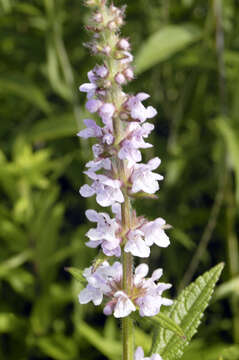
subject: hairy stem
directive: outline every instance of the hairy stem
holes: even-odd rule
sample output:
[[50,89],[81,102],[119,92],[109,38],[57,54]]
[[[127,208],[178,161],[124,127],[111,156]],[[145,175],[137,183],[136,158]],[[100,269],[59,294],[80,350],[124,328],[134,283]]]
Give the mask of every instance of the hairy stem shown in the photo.
[[[122,318],[122,330],[123,352],[123,360],[132,360],[133,358],[134,342],[134,338],[133,321],[130,317]],[[131,254],[123,251],[122,253],[123,275],[123,289],[126,294],[130,293],[132,287],[133,273],[133,258]],[[130,200],[127,194],[124,193],[125,201],[121,208],[122,210],[122,224],[126,229],[130,229],[131,217],[131,207]]]

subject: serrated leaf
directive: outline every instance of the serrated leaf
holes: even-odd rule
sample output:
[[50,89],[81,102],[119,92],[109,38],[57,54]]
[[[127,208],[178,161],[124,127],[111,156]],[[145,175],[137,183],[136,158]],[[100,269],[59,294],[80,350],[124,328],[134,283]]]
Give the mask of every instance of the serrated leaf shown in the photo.
[[162,312],[161,312],[156,315],[157,316],[142,318],[136,314],[132,314],[132,316],[137,322],[143,321],[150,324],[159,327],[157,328],[161,327],[165,329],[167,329],[171,331],[181,338],[186,339],[183,331],[179,325],[177,323]]
[[69,272],[74,278],[75,279],[81,283],[86,283],[86,279],[84,278],[82,274],[82,270],[79,269],[74,267],[66,267],[65,270]]
[[136,72],[139,74],[160,62],[164,61],[172,56],[179,51],[182,50],[192,43],[196,41],[200,38],[200,33],[199,29],[195,26],[187,24],[182,25],[170,25],[166,26],[150,36],[142,46],[139,51],[137,55],[135,60],[136,66]]
[[196,333],[197,329],[200,324],[203,313],[207,306],[210,300],[216,283],[222,271],[224,264],[220,263],[209,271],[200,276],[191,284],[186,288],[183,291],[174,303],[165,313],[177,323],[183,330],[187,339],[186,341],[181,339],[173,334],[171,331],[161,328],[154,340],[152,347],[151,353],[160,353],[160,354],[164,360],[175,360],[180,359],[185,348],[194,334]]
[[149,319],[151,320],[155,323],[159,325],[163,328],[171,331],[177,335],[185,340],[186,340],[186,338],[184,332],[180,326],[173,320],[165,314],[161,312],[155,316]]

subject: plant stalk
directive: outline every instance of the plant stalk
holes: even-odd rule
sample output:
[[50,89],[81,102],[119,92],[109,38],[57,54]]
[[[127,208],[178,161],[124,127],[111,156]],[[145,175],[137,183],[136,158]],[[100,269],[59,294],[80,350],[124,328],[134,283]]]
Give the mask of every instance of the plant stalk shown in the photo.
[[[122,360],[133,360],[134,346],[134,335],[133,322],[132,318],[129,316],[122,319],[122,333],[123,351],[123,355]],[[133,283],[133,258],[131,253],[127,253],[123,251],[122,254],[123,276],[123,290],[126,294],[130,294]],[[125,201],[121,208],[122,212],[122,224],[126,229],[130,229],[131,221],[131,207],[130,200],[127,194],[124,193]]]

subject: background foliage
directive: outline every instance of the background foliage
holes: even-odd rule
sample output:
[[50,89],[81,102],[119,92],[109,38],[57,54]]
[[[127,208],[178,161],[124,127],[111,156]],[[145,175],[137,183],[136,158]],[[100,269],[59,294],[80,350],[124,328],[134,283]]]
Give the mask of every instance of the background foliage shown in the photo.
[[[96,206],[93,199],[82,199],[78,194],[78,189],[85,181],[82,171],[87,160],[91,158],[90,143],[82,142],[74,135],[83,125],[85,97],[79,94],[77,87],[86,80],[86,73],[95,65],[95,60],[82,45],[90,38],[84,29],[89,13],[80,0],[0,0],[0,135],[1,139],[0,162],[0,291],[0,359],[17,360],[73,360],[120,359],[119,323],[111,318],[105,319],[100,309],[90,306],[78,306],[77,297],[80,287],[63,268],[69,266],[86,267],[95,255],[93,250],[84,246],[86,229],[84,209]],[[238,120],[239,100],[239,37],[239,9],[237,0],[198,1],[194,0],[149,0],[146,7],[145,0],[131,1],[127,0],[127,23],[123,30],[125,35],[131,37],[136,60],[137,79],[127,89],[132,92],[143,91],[152,94],[151,103],[158,109],[159,115],[155,122],[156,131],[153,136],[154,149],[145,153],[145,160],[156,154],[162,158],[161,172],[165,177],[158,201],[141,201],[135,204],[139,213],[146,213],[149,218],[163,217],[174,227],[170,232],[172,245],[166,250],[154,249],[152,267],[163,266],[165,280],[173,283],[172,297],[182,290],[192,279],[220,261],[224,261],[223,283],[218,288],[198,334],[185,353],[183,359],[203,359],[208,360],[239,359],[239,270],[238,247],[239,171],[239,124]],[[151,343],[147,326],[136,331],[136,343],[149,351]]]

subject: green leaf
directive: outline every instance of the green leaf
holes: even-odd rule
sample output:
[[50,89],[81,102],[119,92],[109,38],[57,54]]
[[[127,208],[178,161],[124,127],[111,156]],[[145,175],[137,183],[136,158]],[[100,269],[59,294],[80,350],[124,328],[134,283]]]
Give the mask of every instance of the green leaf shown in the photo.
[[77,268],[73,267],[66,267],[65,270],[69,272],[75,279],[81,283],[85,284],[86,283],[86,279],[83,277],[82,273],[83,271]]
[[26,78],[26,77],[19,74],[12,75],[0,75],[0,92],[13,94],[25,99],[26,100],[41,109],[43,112],[48,113],[50,112],[50,106],[40,88]]
[[183,291],[173,305],[165,313],[177,323],[183,330],[188,341],[186,341],[174,335],[171,331],[161,328],[154,340],[151,353],[160,353],[160,354],[164,360],[173,360],[180,359],[183,354],[185,348],[194,334],[196,333],[197,329],[200,324],[203,313],[207,306],[210,300],[216,283],[222,271],[224,264],[220,263],[209,271],[200,276],[191,284],[186,288]]
[[159,325],[164,329],[167,329],[171,331],[177,335],[185,340],[186,340],[186,338],[184,332],[181,328],[177,323],[162,312],[160,312],[155,316],[149,319],[151,320],[155,323]]
[[142,318],[136,314],[132,314],[132,316],[136,321],[141,322],[139,321],[144,321],[144,323],[148,323],[152,324],[158,328],[161,327],[165,329],[167,329],[171,331],[180,337],[184,339],[185,339],[185,335],[183,331],[179,325],[177,323],[162,312],[161,312],[156,315],[157,316],[146,318]]
[[150,68],[158,63],[166,60],[173,56],[177,52],[181,51],[200,38],[200,32],[197,26],[187,24],[182,25],[168,25],[161,29],[157,32],[150,36],[142,46],[139,51],[135,59],[136,71],[139,74]]

